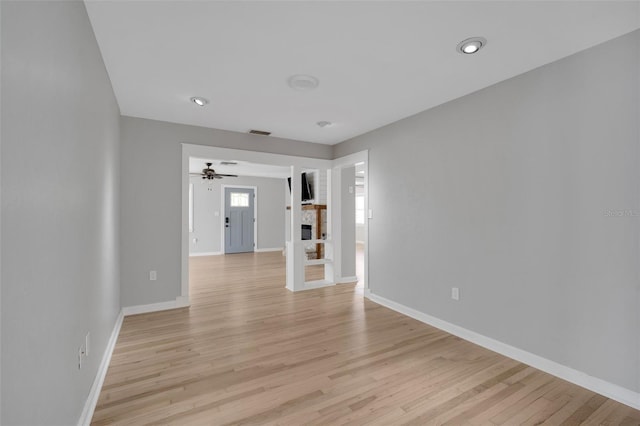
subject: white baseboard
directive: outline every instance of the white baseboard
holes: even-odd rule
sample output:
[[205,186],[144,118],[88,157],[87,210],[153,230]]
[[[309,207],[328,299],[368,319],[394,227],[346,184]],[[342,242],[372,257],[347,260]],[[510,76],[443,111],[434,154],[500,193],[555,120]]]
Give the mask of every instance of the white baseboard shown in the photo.
[[352,276],[348,277],[342,277],[338,279],[336,281],[338,284],[349,283],[357,282],[358,281],[358,277],[356,276]]
[[364,295],[372,301],[417,320],[442,330],[478,345],[523,363],[612,399],[636,409],[640,409],[640,393],[622,387],[542,357],[493,339],[467,329],[429,315],[372,293],[369,289],[365,289]]
[[178,296],[175,301],[157,303],[153,304],[132,306],[122,308],[120,312],[104,353],[103,357],[80,418],[78,422],[78,426],[89,426],[91,422],[99,396],[104,381],[123,321],[124,316],[180,308],[191,306],[188,297],[182,296]]
[[313,281],[306,281],[304,284],[304,288],[300,290],[296,291],[301,291],[320,288],[327,287],[335,285],[335,282],[330,281],[326,280],[317,280]]
[[176,308],[190,307],[190,301],[188,297],[189,296],[179,296],[177,297],[176,298]]
[[[188,257],[212,256],[224,255],[226,253],[219,251],[215,252],[204,252],[190,253]],[[256,249],[253,251],[257,253],[264,252],[272,252],[281,251],[285,248],[281,247],[276,247],[272,248],[264,248]]]
[[124,316],[134,315],[139,314],[162,311],[186,307],[190,306],[188,298],[182,296],[178,296],[175,301],[170,301],[151,304],[126,307],[123,308]]
[[219,251],[217,252],[203,252],[193,253],[189,253],[189,257],[209,256],[215,256],[225,254]]
[[83,409],[82,413],[78,422],[78,426],[89,426],[91,422],[102,386],[104,382],[113,352],[122,324],[124,316],[123,310],[121,310],[118,316],[105,350],[99,367]]

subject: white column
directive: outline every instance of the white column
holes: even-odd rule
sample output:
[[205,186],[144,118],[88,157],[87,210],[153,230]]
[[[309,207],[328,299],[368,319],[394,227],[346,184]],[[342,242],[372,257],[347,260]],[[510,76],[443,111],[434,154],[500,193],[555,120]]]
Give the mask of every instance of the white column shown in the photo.
[[301,172],[299,168],[295,166],[291,166],[291,191],[290,195],[291,217],[291,230],[290,234],[291,238],[287,243],[286,276],[286,288],[292,291],[296,291],[304,289],[304,254],[303,245],[301,239]]
[[[326,217],[327,222],[326,229],[326,239],[333,241],[333,207],[334,205],[332,196],[333,192],[332,187],[332,169],[326,169],[326,206],[327,204]],[[334,283],[336,279],[334,263],[332,262],[324,265],[324,279],[328,282]],[[325,258],[328,259],[335,259],[334,250],[334,243],[330,242],[324,244]],[[319,210],[318,213],[322,213]]]
[[341,168],[333,168],[330,173],[331,177],[328,181],[328,195],[327,200],[330,204],[331,216],[331,236],[332,244],[333,274],[332,281],[334,282],[342,277],[341,258],[342,249],[341,242],[341,217],[342,213],[341,206]]

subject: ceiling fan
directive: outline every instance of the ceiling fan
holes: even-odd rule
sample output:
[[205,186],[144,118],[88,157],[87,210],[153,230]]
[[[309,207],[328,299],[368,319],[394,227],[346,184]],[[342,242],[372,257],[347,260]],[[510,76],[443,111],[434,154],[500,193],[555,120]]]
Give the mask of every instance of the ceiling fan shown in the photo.
[[209,162],[206,163],[206,168],[202,170],[202,173],[190,173],[190,175],[201,176],[203,180],[204,179],[212,180],[215,179],[221,179],[224,177],[238,177],[237,175],[227,174],[222,174],[216,173],[214,169],[211,168],[211,167],[213,163]]

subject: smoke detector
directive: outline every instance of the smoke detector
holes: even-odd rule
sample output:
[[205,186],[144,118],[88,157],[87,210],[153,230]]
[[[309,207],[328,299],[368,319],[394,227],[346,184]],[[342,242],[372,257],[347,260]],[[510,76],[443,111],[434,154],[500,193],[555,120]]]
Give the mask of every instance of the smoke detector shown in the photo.
[[319,85],[319,81],[316,77],[309,75],[297,74],[289,77],[287,81],[288,84],[292,89],[302,91],[307,91],[316,89]]

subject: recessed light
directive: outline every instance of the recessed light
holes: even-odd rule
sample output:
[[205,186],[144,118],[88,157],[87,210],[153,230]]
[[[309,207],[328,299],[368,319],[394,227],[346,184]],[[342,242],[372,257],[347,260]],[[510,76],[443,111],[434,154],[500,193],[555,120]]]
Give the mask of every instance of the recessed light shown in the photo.
[[476,53],[487,44],[487,40],[482,37],[473,37],[464,40],[458,44],[456,49],[459,53],[466,54],[472,54]]
[[298,74],[292,76],[288,78],[287,82],[290,87],[295,90],[306,91],[316,89],[319,85],[319,81],[315,76]]
[[208,104],[208,100],[204,98],[200,97],[192,97],[191,100],[192,102],[201,107],[206,106],[204,105]]
[[332,126],[333,124],[332,122],[326,121],[318,121],[316,124],[320,127],[322,128]]

